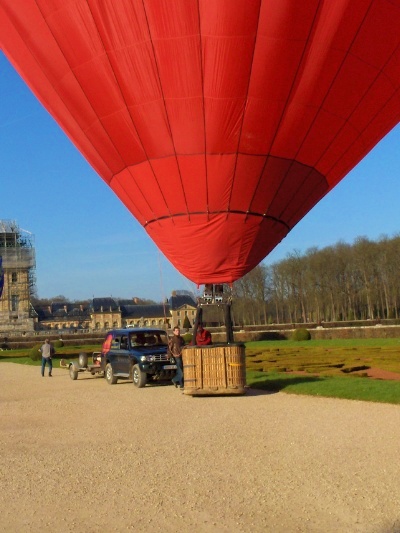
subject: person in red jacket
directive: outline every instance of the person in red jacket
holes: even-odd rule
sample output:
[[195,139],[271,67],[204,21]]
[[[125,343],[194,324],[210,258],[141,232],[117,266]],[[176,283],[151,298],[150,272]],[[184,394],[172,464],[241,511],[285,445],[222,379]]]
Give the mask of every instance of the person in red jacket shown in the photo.
[[198,327],[196,337],[196,345],[202,346],[203,345],[208,345],[212,344],[212,339],[211,334],[208,330],[204,329],[202,324],[199,324]]

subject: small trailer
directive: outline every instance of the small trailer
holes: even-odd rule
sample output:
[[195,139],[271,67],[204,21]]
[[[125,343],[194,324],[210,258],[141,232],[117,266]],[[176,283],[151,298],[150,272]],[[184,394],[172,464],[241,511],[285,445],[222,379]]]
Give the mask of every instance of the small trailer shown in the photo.
[[78,378],[78,374],[82,372],[88,372],[94,375],[98,374],[104,377],[104,366],[102,363],[102,352],[92,352],[92,363],[88,365],[88,357],[87,353],[80,353],[77,361],[68,362],[63,359],[60,362],[60,367],[64,368],[68,368],[70,376],[72,380],[76,380]]

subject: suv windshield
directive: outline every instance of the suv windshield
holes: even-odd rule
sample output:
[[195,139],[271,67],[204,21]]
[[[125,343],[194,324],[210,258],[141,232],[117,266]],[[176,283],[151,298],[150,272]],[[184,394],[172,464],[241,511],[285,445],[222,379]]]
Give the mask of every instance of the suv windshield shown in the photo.
[[167,333],[160,331],[154,332],[138,332],[129,334],[130,344],[131,347],[146,346],[166,346],[168,343]]

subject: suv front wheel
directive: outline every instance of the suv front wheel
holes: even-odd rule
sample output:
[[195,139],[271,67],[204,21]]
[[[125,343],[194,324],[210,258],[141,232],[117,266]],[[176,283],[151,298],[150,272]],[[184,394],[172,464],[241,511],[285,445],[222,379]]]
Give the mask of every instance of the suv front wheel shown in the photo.
[[105,377],[108,384],[112,385],[117,383],[117,378],[114,376],[111,364],[109,362],[106,366],[105,371]]
[[138,364],[134,364],[132,371],[132,376],[133,382],[136,387],[141,388],[145,386],[147,381],[147,374],[141,371],[141,370]]

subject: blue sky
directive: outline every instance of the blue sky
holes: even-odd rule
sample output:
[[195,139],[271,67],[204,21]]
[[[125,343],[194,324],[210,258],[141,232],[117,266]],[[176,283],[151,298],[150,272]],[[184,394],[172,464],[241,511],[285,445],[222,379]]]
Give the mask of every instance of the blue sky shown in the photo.
[[[46,298],[62,294],[71,300],[105,296],[129,298],[135,296],[161,301],[177,288],[197,292],[197,286],[180,274],[159,251],[143,229],[109,188],[93,170],[33,95],[0,51],[0,219],[14,219],[20,227],[33,233],[35,237],[37,289],[39,297]],[[352,172],[305,217],[265,260],[266,265],[277,262],[295,250],[304,252],[311,247],[323,248],[341,241],[352,243],[360,235],[375,240],[384,235],[391,237],[400,232],[400,210],[398,204],[400,193],[400,127],[396,126]]]

